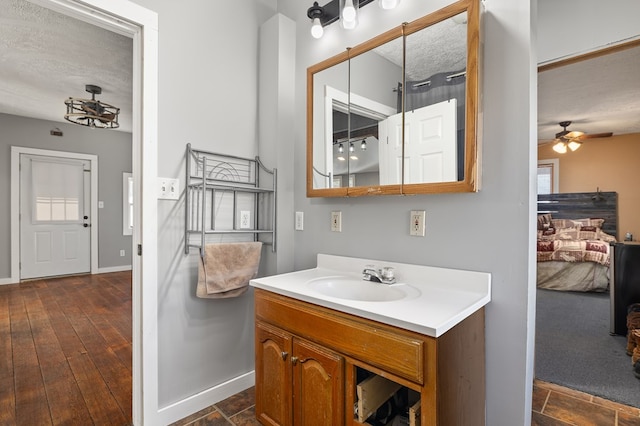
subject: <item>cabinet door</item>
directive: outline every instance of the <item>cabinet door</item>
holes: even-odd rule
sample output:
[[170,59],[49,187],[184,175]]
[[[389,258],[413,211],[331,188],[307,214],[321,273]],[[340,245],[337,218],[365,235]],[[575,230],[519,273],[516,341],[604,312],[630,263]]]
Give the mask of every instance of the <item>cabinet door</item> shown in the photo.
[[292,344],[292,338],[289,333],[261,322],[257,321],[256,326],[255,346],[256,350],[256,416],[262,424],[287,426],[292,424],[291,398],[291,365],[290,361]]
[[294,420],[295,425],[311,426],[344,425],[344,359],[338,354],[299,338],[294,338],[293,347],[293,357],[291,361],[293,365],[293,376]]

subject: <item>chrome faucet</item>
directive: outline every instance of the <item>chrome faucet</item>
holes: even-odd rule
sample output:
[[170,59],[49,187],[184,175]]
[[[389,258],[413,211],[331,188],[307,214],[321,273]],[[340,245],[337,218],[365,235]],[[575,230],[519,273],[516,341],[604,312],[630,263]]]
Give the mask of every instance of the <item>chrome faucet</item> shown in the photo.
[[376,269],[374,265],[367,265],[363,271],[363,280],[380,283],[387,284],[393,284],[396,282],[394,274],[394,271],[392,267],[385,267],[381,269]]

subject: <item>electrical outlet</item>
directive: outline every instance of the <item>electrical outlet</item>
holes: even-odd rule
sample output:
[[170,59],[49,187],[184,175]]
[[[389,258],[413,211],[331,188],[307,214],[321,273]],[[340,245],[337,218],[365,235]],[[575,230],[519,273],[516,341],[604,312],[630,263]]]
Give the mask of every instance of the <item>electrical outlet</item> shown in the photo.
[[341,232],[341,211],[332,211],[331,214],[331,231],[336,232]]
[[120,256],[123,257],[125,256],[125,250],[120,250]]
[[304,227],[303,223],[304,219],[304,213],[300,211],[296,211],[298,212],[295,212],[295,230],[303,231]]
[[411,211],[410,218],[410,236],[420,236],[425,237],[425,211]]
[[240,229],[251,229],[250,211],[240,211]]

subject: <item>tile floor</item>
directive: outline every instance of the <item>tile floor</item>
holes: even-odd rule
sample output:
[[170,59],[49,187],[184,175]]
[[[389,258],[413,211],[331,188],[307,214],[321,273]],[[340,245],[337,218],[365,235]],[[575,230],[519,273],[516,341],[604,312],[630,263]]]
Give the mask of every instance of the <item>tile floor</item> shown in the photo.
[[255,413],[254,409],[255,403],[255,388],[251,387],[220,402],[215,404],[172,424],[171,426],[217,426],[227,425],[246,426],[261,425],[255,418]]
[[534,380],[532,419],[532,426],[566,426],[570,425],[583,426],[591,425],[596,426],[640,426],[640,409],[624,405],[550,383]]
[[[580,426],[640,426],[640,409],[624,405],[550,383],[536,380],[534,384],[532,414],[532,426],[567,426],[571,425]],[[255,418],[254,404],[255,400],[255,389],[252,387],[173,424],[170,426],[207,426],[228,425],[245,426],[260,425]]]

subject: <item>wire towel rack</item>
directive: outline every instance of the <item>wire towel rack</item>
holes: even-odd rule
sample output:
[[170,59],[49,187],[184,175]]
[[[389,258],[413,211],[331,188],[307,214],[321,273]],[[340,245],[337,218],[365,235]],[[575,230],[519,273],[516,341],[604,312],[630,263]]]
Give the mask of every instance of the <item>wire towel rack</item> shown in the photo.
[[[202,257],[208,235],[235,234],[252,234],[255,241],[260,241],[259,236],[266,234],[271,236],[270,241],[263,241],[264,244],[271,245],[272,252],[276,252],[276,220],[277,170],[265,167],[258,156],[252,159],[221,154],[192,148],[190,143],[186,145],[185,218],[185,254],[189,253],[191,248],[198,248]],[[260,186],[260,174],[271,180],[270,186]],[[231,201],[224,202],[222,196],[231,195]],[[247,209],[238,214],[238,209],[243,207]]]

